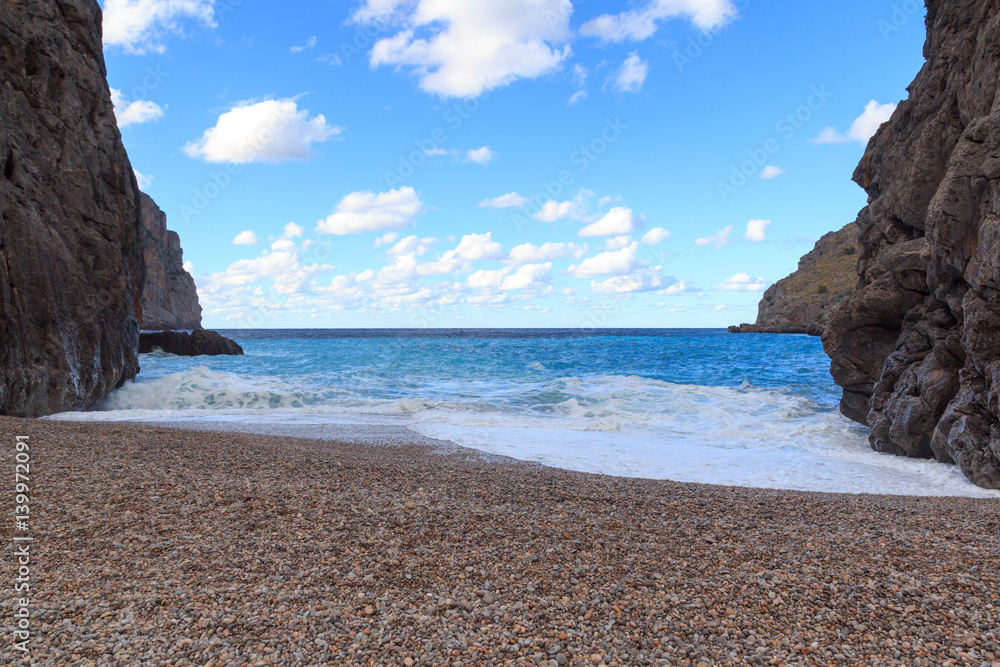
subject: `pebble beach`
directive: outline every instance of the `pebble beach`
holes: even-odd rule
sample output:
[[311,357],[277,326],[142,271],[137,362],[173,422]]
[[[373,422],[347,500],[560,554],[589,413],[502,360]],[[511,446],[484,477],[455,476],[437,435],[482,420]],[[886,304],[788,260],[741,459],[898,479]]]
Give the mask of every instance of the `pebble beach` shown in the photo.
[[[0,663],[53,665],[555,665],[1000,665],[1000,500],[839,495],[706,486],[575,473],[482,455],[465,449],[401,441],[365,444],[116,424],[85,424],[0,418],[5,508],[13,513],[14,437],[30,436],[32,569],[30,654],[11,650],[12,607],[5,603]],[[14,598],[13,521],[1,524],[0,589],[6,602]]]

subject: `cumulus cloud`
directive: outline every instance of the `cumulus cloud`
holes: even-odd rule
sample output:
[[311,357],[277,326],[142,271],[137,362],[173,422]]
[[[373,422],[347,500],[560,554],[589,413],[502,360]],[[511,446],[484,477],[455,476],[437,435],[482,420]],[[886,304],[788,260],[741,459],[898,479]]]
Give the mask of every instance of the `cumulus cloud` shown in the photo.
[[651,229],[642,237],[641,242],[646,245],[653,246],[657,245],[670,238],[672,233],[661,227],[657,227],[652,229]]
[[766,240],[766,230],[771,224],[771,220],[750,220],[747,225],[746,231],[744,235],[744,240],[751,242],[762,242]]
[[395,243],[399,239],[400,235],[398,232],[388,232],[376,238],[372,248],[378,248],[385,245],[389,245]]
[[853,142],[866,144],[877,131],[882,124],[890,119],[897,107],[897,104],[881,104],[872,99],[866,106],[862,115],[855,120],[848,132],[841,134],[833,127],[826,128],[811,142],[815,144],[835,144]]
[[636,241],[629,244],[629,245],[616,250],[610,250],[586,259],[578,265],[571,266],[566,274],[575,278],[590,278],[604,276],[618,276],[627,274],[640,266],[640,262],[637,257],[639,245]]
[[769,285],[763,278],[754,278],[746,273],[739,273],[730,278],[726,279],[723,283],[715,288],[720,291],[736,291],[759,292],[766,290]]
[[[226,289],[245,287],[260,281],[271,281],[275,290],[283,294],[296,294],[308,289],[312,280],[321,273],[334,270],[334,266],[316,263],[307,265],[303,263],[300,254],[301,249],[291,241],[282,239],[276,241],[257,258],[240,260],[230,265],[225,271],[207,276],[203,283],[206,294],[217,295]],[[198,286],[201,295],[202,283]]]
[[301,236],[305,233],[305,228],[292,222],[290,222],[285,225],[281,239],[290,240]]
[[289,160],[306,160],[314,156],[312,145],[326,141],[341,134],[342,128],[329,125],[322,114],[310,118],[308,110],[299,110],[296,99],[287,98],[278,100],[242,101],[220,116],[215,126],[205,131],[200,139],[187,143],[183,149],[187,156],[214,163],[224,162],[241,164],[253,162],[277,163]]
[[185,271],[192,275],[193,275],[195,270],[195,266],[193,262],[189,260],[184,262],[182,266]]
[[571,36],[569,24],[574,6],[565,0],[418,0],[407,2],[392,0],[365,0],[354,16],[355,21],[379,21],[387,25],[399,25],[399,31],[394,35],[377,41],[370,53],[370,66],[410,67],[417,77],[421,90],[444,97],[473,97],[523,78],[533,79],[557,69],[572,54],[568,42]]
[[706,31],[718,28],[737,15],[737,10],[732,0],[651,0],[642,7],[611,15],[602,15],[583,24],[580,31],[583,35],[596,37],[606,42],[641,41],[651,37],[657,30],[660,23],[678,17],[688,18],[699,28]]
[[498,197],[485,199],[478,204],[479,207],[502,208],[514,208],[523,209],[529,200],[525,197],[515,192],[512,192]]
[[122,128],[135,124],[139,124],[156,121],[163,117],[164,109],[152,101],[144,100],[126,101],[120,89],[110,88],[111,97],[118,126]]
[[509,252],[508,261],[513,264],[523,264],[533,262],[540,262],[568,257],[580,258],[587,252],[587,247],[571,243],[553,243],[549,242],[539,246],[527,243],[515,247]]
[[761,171],[760,178],[767,180],[775,178],[784,174],[784,170],[776,166],[768,165]]
[[427,263],[417,268],[421,275],[442,275],[466,269],[475,261],[487,259],[499,259],[503,254],[503,248],[501,244],[492,240],[491,231],[484,234],[471,234],[463,236],[457,247],[442,254],[436,261]]
[[712,246],[716,251],[730,244],[730,235],[734,227],[730,225],[710,236],[696,239],[695,245],[700,246]]
[[675,283],[675,279],[661,275],[661,267],[650,268],[646,266],[624,275],[611,277],[603,281],[591,281],[591,291],[596,294],[603,295],[617,294],[619,295],[655,291],[660,290]]
[[466,283],[469,287],[477,289],[506,291],[515,290],[537,290],[546,286],[552,282],[551,263],[529,264],[521,266],[517,269],[509,268],[498,270],[481,270],[469,275]]
[[103,45],[119,48],[129,54],[141,54],[151,52],[162,53],[166,50],[162,40],[168,34],[183,35],[185,24],[196,23],[208,28],[216,27],[214,8],[214,0],[106,0],[103,9]]
[[578,236],[582,238],[601,236],[614,236],[630,234],[641,224],[641,218],[634,215],[631,209],[623,207],[614,207],[598,221],[585,227],[579,231]]
[[317,223],[317,231],[327,234],[342,235],[374,231],[398,230],[411,226],[424,207],[417,192],[411,186],[404,187],[377,194],[369,191],[355,192],[347,195],[339,202],[333,214]]
[[253,231],[244,231],[240,233],[233,239],[232,243],[236,245],[253,245],[258,243],[259,239]]
[[614,77],[614,86],[615,90],[621,93],[636,93],[640,91],[645,81],[648,74],[649,68],[648,62],[641,59],[637,52],[632,52],[624,61]]
[[488,164],[497,157],[497,153],[491,150],[489,146],[480,147],[482,148],[467,150],[465,160],[468,162],[484,165],[484,166]]
[[538,212],[532,215],[533,219],[542,222],[554,222],[564,219],[570,219],[580,221],[587,219],[587,211],[592,193],[582,189],[572,200],[560,202],[553,200],[547,201]]

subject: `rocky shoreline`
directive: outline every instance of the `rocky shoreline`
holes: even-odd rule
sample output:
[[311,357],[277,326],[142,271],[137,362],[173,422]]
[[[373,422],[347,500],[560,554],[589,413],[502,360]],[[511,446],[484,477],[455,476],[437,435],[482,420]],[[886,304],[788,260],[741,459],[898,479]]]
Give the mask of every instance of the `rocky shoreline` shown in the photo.
[[[835,495],[702,486],[588,475],[492,459],[462,449],[446,453],[403,441],[374,446],[109,424],[80,424],[0,418],[0,442],[31,435],[36,573],[33,595],[38,664],[255,665],[318,664],[398,665],[553,664],[587,665],[958,664],[1000,667],[1000,501]],[[2,558],[1,587],[9,599],[14,560]],[[0,461],[11,470],[14,448],[2,447]],[[12,523],[1,523],[0,540],[10,546]]]

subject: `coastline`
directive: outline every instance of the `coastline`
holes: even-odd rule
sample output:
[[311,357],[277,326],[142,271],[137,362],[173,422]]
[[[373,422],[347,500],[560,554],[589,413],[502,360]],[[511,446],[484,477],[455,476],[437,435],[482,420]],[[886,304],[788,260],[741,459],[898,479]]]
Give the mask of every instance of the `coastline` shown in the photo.
[[[43,664],[255,665],[260,664],[689,664],[876,663],[939,664],[949,660],[992,667],[1000,663],[1000,541],[998,500],[864,496],[722,487],[600,476],[508,461],[459,448],[447,452],[402,441],[391,447],[130,425],[0,419],[0,442],[29,434],[32,444],[32,526],[37,564],[33,593],[34,657]],[[5,597],[10,598],[15,565],[6,557],[0,574]],[[3,447],[3,466],[13,469],[13,448]],[[12,523],[3,522],[3,544],[11,545]]]

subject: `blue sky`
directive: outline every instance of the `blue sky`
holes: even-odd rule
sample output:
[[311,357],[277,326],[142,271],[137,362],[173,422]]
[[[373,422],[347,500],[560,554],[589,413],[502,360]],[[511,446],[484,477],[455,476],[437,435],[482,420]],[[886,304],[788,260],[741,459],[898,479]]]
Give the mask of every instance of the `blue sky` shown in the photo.
[[556,0],[306,0],[282,5],[238,0],[105,0],[105,52],[124,143],[143,187],[168,215],[168,226],[179,233],[210,327],[719,327],[754,319],[762,290],[790,272],[818,237],[853,220],[866,198],[850,178],[868,139],[899,101],[922,64],[923,10],[914,0],[846,0],[836,3],[763,2],[758,0],[640,0],[632,3]]

